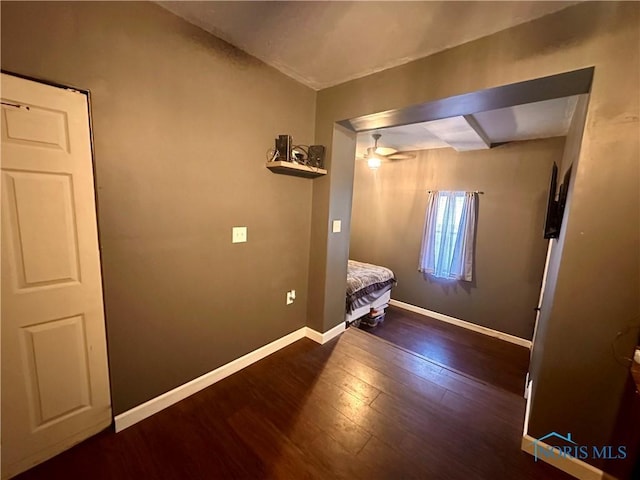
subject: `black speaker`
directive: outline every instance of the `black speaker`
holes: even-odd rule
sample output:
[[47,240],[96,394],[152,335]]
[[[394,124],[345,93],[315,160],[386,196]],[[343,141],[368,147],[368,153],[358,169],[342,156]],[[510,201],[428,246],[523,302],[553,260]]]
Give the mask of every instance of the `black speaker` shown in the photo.
[[324,168],[324,163],[325,147],[322,145],[310,145],[308,153],[308,164],[313,167]]
[[289,135],[280,135],[275,141],[275,148],[278,153],[277,160],[284,161],[291,161],[291,157],[292,137]]

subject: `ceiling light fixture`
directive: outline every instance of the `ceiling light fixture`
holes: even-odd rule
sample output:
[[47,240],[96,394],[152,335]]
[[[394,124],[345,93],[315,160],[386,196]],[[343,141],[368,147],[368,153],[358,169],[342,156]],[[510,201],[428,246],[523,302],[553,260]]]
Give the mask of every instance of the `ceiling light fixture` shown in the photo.
[[373,170],[377,170],[381,165],[381,158],[377,154],[377,144],[379,139],[381,135],[376,133],[376,134],[371,135],[375,142],[373,148],[368,149],[368,154],[367,163],[369,168]]
[[370,156],[367,160],[368,167],[373,170],[377,170],[381,165],[381,160],[379,157],[375,156]]

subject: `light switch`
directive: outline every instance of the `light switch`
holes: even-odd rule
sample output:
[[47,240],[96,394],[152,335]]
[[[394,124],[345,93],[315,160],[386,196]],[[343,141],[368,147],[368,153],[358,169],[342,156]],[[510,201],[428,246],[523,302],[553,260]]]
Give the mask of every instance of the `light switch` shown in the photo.
[[341,232],[341,220],[333,220],[332,231],[333,233],[337,233]]
[[247,242],[247,227],[233,227],[232,230],[232,243],[240,243]]

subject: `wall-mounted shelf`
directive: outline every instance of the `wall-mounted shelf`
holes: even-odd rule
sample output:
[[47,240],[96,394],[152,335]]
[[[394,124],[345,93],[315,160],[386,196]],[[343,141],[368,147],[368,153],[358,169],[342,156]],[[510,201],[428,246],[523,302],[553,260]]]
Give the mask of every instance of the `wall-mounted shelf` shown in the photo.
[[266,163],[266,167],[275,173],[299,176],[309,178],[314,178],[325,175],[327,174],[327,170],[319,168],[302,165],[291,162],[281,161],[272,161]]

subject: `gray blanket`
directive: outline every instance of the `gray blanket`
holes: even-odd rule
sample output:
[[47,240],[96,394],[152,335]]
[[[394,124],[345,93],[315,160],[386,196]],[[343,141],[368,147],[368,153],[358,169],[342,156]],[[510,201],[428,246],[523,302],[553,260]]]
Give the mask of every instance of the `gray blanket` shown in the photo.
[[348,260],[347,286],[346,305],[347,312],[353,311],[356,300],[377,290],[385,289],[386,287],[396,285],[396,280],[394,274],[391,270],[387,268],[366,263]]

